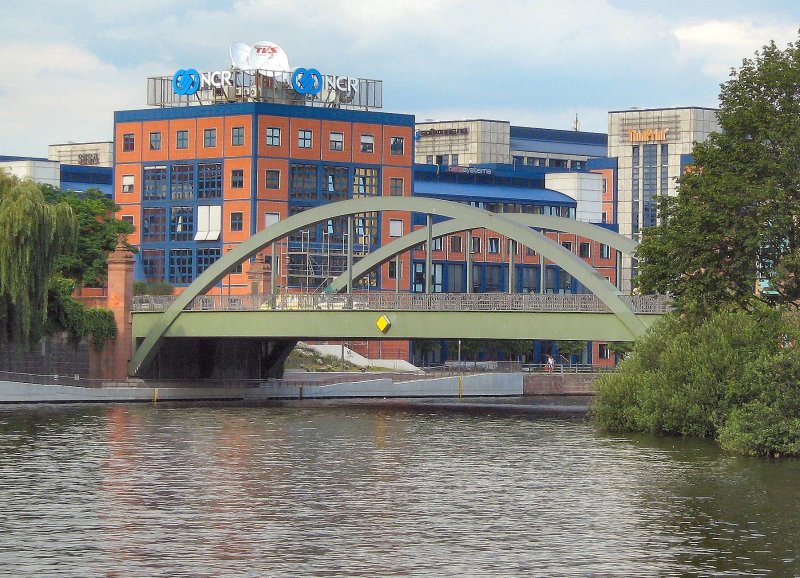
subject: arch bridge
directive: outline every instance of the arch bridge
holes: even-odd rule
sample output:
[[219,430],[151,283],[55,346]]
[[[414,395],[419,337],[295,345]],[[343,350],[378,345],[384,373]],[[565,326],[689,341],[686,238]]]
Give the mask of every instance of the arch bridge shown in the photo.
[[[279,376],[286,356],[300,339],[413,339],[417,338],[544,339],[627,341],[639,337],[668,306],[662,297],[624,297],[611,283],[584,261],[538,230],[549,230],[573,233],[603,243],[628,254],[635,252],[636,242],[598,226],[563,218],[528,214],[498,214],[455,202],[414,197],[380,197],[348,200],[315,207],[269,226],[233,248],[202,273],[178,296],[161,301],[151,298],[133,304],[133,349],[129,375],[168,377],[162,373],[167,358],[180,358],[186,368],[195,367],[195,377],[218,377],[245,366],[248,378]],[[352,293],[353,282],[380,265],[424,242],[426,247],[426,273],[431,271],[431,240],[436,237],[476,229],[489,229],[533,250],[565,270],[588,289],[591,295],[491,294],[430,294],[430,278],[425,284],[425,293]],[[352,256],[352,234],[348,235],[347,271],[332,282],[323,295],[207,296],[208,291],[242,262],[281,239],[311,225],[346,215],[351,233],[354,214],[381,211],[413,212],[427,215],[427,227],[409,233],[377,249],[354,264]],[[448,219],[433,225],[434,215]]]

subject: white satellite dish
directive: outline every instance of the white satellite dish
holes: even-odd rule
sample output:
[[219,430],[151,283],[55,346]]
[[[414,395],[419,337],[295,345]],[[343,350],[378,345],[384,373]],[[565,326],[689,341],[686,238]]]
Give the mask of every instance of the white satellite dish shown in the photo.
[[245,43],[237,42],[230,46],[230,53],[233,66],[241,70],[246,71],[251,70],[252,66],[250,62],[250,53],[251,47]]

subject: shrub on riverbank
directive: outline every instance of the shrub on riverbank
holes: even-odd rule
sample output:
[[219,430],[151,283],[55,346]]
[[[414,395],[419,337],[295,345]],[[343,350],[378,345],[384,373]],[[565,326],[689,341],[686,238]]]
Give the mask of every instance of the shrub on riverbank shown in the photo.
[[795,347],[797,326],[788,322],[775,310],[760,308],[751,312],[733,309],[722,310],[701,321],[689,321],[672,314],[660,321],[636,344],[631,354],[620,366],[618,373],[606,375],[597,382],[598,391],[592,409],[593,418],[600,427],[612,431],[634,431],[670,435],[713,437],[726,449],[749,455],[800,455],[800,354]]

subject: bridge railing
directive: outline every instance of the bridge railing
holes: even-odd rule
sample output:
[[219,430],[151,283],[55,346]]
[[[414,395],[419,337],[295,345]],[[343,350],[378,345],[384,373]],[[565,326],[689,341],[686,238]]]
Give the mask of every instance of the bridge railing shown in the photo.
[[[196,297],[187,307],[187,311],[331,311],[342,310],[407,311],[500,311],[608,313],[609,309],[599,298],[592,294],[474,293],[410,293],[376,292],[370,293],[336,294],[305,294],[299,293],[232,295],[209,295]],[[664,314],[670,310],[669,297],[665,295],[635,295],[621,297],[634,312],[642,314]],[[132,308],[134,312],[163,311],[174,301],[173,296],[135,296]]]

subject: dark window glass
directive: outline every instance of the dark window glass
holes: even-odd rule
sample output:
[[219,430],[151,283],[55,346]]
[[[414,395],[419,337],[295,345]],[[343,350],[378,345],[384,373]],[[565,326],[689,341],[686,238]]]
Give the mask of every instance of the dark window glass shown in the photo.
[[273,169],[267,169],[265,173],[265,189],[280,189],[280,171]]
[[142,249],[142,259],[143,271],[145,278],[149,281],[163,281],[165,278],[165,251],[162,249]]
[[331,151],[344,151],[344,137],[343,133],[335,132],[330,133],[329,147]]
[[173,284],[189,284],[193,279],[193,260],[192,249],[171,249],[169,257],[169,282]]
[[590,256],[590,243],[586,242],[581,242],[579,245],[579,256],[582,258],[589,258]]
[[143,208],[142,231],[142,242],[162,242],[166,240],[166,208],[162,207],[148,207]]
[[235,189],[239,189],[243,188],[244,184],[244,173],[243,169],[235,169],[231,171],[231,188]]
[[170,208],[170,241],[183,241],[192,240],[194,236],[194,225],[193,208],[185,206],[178,206]]
[[216,128],[205,128],[204,131],[204,148],[212,148],[217,146],[217,133]]
[[312,136],[313,134],[311,130],[302,130],[302,129],[298,131],[298,148],[312,148]]
[[222,198],[222,163],[198,163],[198,198]]
[[167,197],[167,185],[168,181],[167,174],[167,168],[164,166],[146,167],[143,170],[143,200],[165,200]]
[[266,144],[270,146],[280,146],[281,136],[281,129],[277,127],[267,127],[266,134]]
[[403,196],[404,182],[404,178],[390,177],[389,182],[390,196]]
[[133,133],[125,133],[123,136],[123,152],[130,152],[135,150],[135,137]]
[[292,165],[290,168],[289,194],[290,200],[317,200],[317,166],[313,165]]
[[243,231],[243,212],[232,212],[230,215],[230,231]]
[[197,275],[201,274],[217,260],[221,257],[221,248],[202,248],[197,250]]
[[162,134],[159,130],[159,132],[151,132],[149,135],[149,142],[150,150],[161,150]]
[[193,166],[188,164],[177,164],[171,166],[170,173],[170,199],[189,199],[194,197],[194,173]]
[[188,130],[180,130],[176,132],[176,149],[188,149]]
[[323,169],[323,190],[322,192],[324,201],[334,201],[349,199],[349,190],[348,186],[349,180],[349,172],[347,167],[325,166]]
[[232,127],[231,138],[231,142],[232,146],[239,146],[244,145],[244,127]]
[[390,142],[390,154],[395,155],[404,155],[404,137],[391,137]]

